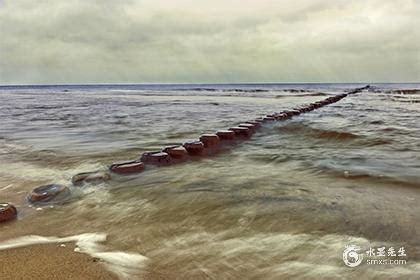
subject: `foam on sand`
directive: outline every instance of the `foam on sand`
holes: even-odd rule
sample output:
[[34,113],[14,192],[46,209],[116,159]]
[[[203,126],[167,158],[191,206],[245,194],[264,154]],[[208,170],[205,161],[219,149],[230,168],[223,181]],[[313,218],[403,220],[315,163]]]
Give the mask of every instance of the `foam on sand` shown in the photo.
[[35,235],[24,236],[14,239],[5,241],[0,244],[0,250],[4,250],[39,244],[62,243],[74,242],[76,245],[75,251],[78,252],[87,254],[94,258],[98,258],[104,261],[106,267],[120,278],[123,279],[130,278],[139,273],[148,258],[140,254],[117,251],[106,251],[105,247],[99,243],[106,241],[106,234],[102,233],[85,233],[83,234],[65,237],[47,237]]

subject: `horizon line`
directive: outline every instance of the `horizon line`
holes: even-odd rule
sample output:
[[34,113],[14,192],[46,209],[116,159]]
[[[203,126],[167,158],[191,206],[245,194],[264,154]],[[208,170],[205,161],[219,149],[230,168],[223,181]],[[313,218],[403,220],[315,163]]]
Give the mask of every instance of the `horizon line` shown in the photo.
[[41,84],[43,83],[35,84],[37,83],[19,84],[0,84],[0,87],[27,86],[106,86],[115,85],[128,86],[132,85],[147,86],[170,85],[206,85],[269,85],[306,84],[420,84],[420,80],[416,82],[250,82],[218,83],[164,83],[127,83],[49,83]]

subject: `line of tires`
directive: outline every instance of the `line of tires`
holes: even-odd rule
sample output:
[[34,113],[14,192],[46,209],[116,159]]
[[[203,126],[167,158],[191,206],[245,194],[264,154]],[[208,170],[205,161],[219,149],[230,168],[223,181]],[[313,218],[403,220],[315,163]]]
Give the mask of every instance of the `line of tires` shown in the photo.
[[[223,146],[231,145],[250,138],[264,123],[285,120],[336,102],[347,96],[348,94],[354,94],[369,88],[369,87],[358,88],[350,92],[329,97],[321,101],[315,102],[305,106],[268,115],[253,120],[247,121],[226,130],[220,130],[213,134],[204,134],[200,136],[198,140],[189,141],[181,145],[166,147],[159,151],[146,152],[142,154],[139,159],[111,164],[107,171],[84,172],[74,175],[71,180],[71,184],[72,186],[61,185],[60,184],[49,184],[35,188],[27,195],[28,202],[34,205],[54,204],[66,202],[71,198],[71,187],[83,187],[84,185],[96,185],[111,180],[114,176],[136,175],[148,169],[149,166],[168,166],[219,153],[222,149]],[[9,203],[0,203],[0,222],[6,222],[15,219],[18,213],[16,207]]]

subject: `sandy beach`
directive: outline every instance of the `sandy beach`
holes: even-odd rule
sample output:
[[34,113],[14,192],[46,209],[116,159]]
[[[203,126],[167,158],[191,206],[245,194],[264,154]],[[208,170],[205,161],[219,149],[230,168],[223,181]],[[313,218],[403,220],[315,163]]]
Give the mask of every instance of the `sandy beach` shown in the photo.
[[117,276],[106,270],[101,260],[97,258],[93,258],[85,254],[79,253],[74,251],[75,245],[70,243],[65,244],[54,244],[34,245],[0,251],[0,279],[92,279],[118,279]]

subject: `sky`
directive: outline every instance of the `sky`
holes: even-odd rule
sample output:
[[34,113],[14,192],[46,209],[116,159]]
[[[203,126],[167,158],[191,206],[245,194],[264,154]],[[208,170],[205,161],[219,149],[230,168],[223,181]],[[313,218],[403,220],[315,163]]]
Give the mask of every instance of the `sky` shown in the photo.
[[82,83],[220,83],[291,82],[420,82],[420,0],[289,0],[174,0],[170,1],[158,0],[0,0],[0,84],[59,84]]

